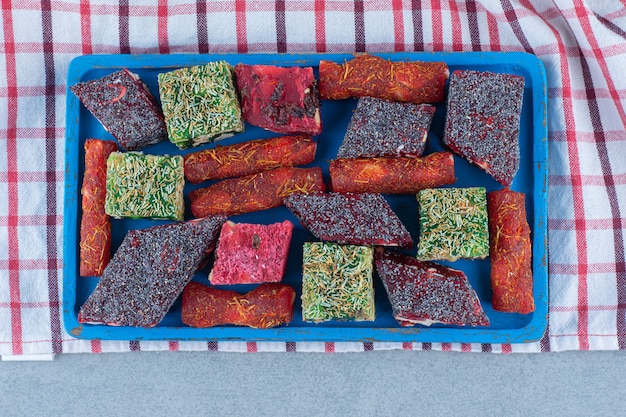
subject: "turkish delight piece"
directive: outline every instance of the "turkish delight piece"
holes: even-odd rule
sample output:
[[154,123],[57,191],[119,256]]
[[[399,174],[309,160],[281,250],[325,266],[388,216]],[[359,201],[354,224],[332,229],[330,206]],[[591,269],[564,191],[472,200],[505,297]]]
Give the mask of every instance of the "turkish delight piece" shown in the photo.
[[199,328],[228,325],[246,326],[252,328],[265,329],[289,324],[293,320],[296,292],[291,286],[281,283],[264,283],[244,294],[230,290],[214,288],[191,280],[183,291],[181,321],[189,326]]
[[282,67],[270,65],[257,65],[237,64],[235,68],[238,88],[241,95],[242,110],[245,120],[251,124],[273,132],[289,134],[294,133],[303,133],[313,135],[319,135],[322,129],[318,86],[312,67]]
[[367,96],[376,97],[393,101],[412,102],[417,104],[426,103],[435,103],[443,101],[445,85],[449,77],[449,70],[445,62],[399,61],[393,61],[369,54],[362,54],[343,63],[338,63],[327,60],[321,60],[319,64],[319,78],[320,98],[325,99],[337,100]]
[[236,89],[233,67],[225,61],[220,60],[201,65],[186,67],[163,73],[158,74],[158,82],[161,101],[169,138],[178,148],[183,149],[222,139],[244,130],[244,125],[241,108]]
[[420,261],[412,256],[395,251],[380,248],[376,251],[375,258],[376,270],[382,281],[392,307],[393,316],[401,326],[411,326],[417,324],[429,326],[435,323],[462,326],[490,326],[490,321],[483,309],[477,294],[462,271],[427,261]]
[[363,97],[358,100],[356,108],[351,117],[346,133],[337,153],[337,158],[349,158],[383,156],[407,156],[418,157],[422,155],[425,149],[428,133],[435,111],[435,107],[431,105],[389,101],[372,97]]
[[467,188],[442,188],[421,190],[417,195],[420,231],[417,254],[417,259],[424,260],[442,260],[455,261],[460,258],[469,259],[483,259],[489,255],[489,235],[486,190],[482,187],[469,187]]
[[499,182],[507,187],[511,185],[520,165],[519,132],[524,89],[524,78],[518,75],[466,70],[458,70],[453,72],[450,78],[446,118],[444,130],[443,141],[449,148],[472,163],[480,167]]
[[153,327],[161,321],[194,274],[205,262],[209,253],[213,250],[220,227],[226,219],[224,216],[211,216],[201,219],[156,226],[141,230],[132,230],[128,232],[106,268],[96,287],[79,310],[78,319],[79,323],[92,323],[118,326]]
[[111,135],[116,138],[123,149],[128,150],[140,150],[150,145],[164,141],[168,137],[163,116],[157,101],[148,88],[138,76],[127,69],[122,69],[98,79],[81,82],[69,87],[83,104]]
[[84,144],[85,164],[82,187],[80,235],[79,252],[80,263],[79,270],[80,276],[100,276],[111,258],[111,220],[105,211],[107,159],[110,154],[118,150],[118,145],[113,141],[94,139],[87,139]]
[[185,178],[192,183],[199,183],[203,181],[244,176],[285,166],[295,166],[308,164],[314,162],[317,144],[309,135],[291,135],[271,138],[246,141],[226,146],[217,146],[213,148],[190,153],[185,155]]
[[184,182],[183,156],[153,155],[138,152],[113,152],[107,160],[106,194],[105,207],[106,213],[115,218],[141,218],[183,220],[184,214],[184,198],[183,194]]
[[373,248],[369,246],[351,245],[342,245],[331,242],[305,242],[303,248],[302,305],[302,315],[304,321],[317,323],[331,320],[348,321],[375,321],[375,307],[373,281],[372,275],[373,269]]
[[301,193],[291,195],[285,199],[284,203],[287,208],[292,211],[304,226],[319,239],[343,244],[396,246],[410,248],[414,242],[411,235],[382,195],[366,193],[361,194],[353,193],[320,193],[305,194]]
[[393,194],[414,194],[422,189],[452,184],[456,181],[453,156],[452,152],[435,152],[423,157],[376,157],[354,158],[340,158],[331,160],[329,165],[330,183],[330,189],[335,192],[374,193]]
[[213,267],[209,275],[209,281],[214,285],[249,284],[268,282],[281,282],[285,271],[293,229],[293,225],[289,220],[284,221],[265,225],[265,224],[237,223],[229,221],[223,224],[215,253],[215,259]]
[[526,217],[525,194],[507,189],[487,193],[490,235],[490,256],[491,268],[490,277],[492,289],[492,307],[498,311],[526,314],[535,310],[533,295],[533,281],[531,251],[530,228]]
[[189,193],[192,214],[196,217],[201,217],[211,214],[222,214],[230,215],[246,213],[278,207],[282,205],[285,198],[293,193],[300,192],[307,193],[325,190],[322,171],[320,167],[301,168],[295,167],[283,167],[241,177],[221,180],[206,187],[194,190]]

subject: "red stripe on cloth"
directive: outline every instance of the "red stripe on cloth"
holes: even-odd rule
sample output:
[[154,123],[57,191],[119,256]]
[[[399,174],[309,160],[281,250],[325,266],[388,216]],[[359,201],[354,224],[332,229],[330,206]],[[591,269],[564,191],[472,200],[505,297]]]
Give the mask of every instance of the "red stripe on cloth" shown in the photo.
[[247,39],[246,20],[246,0],[236,0],[235,5],[235,23],[236,27],[237,49],[238,53],[247,53],[248,51]]
[[249,342],[246,342],[246,348],[247,352],[253,353],[258,351],[257,343],[253,341]]
[[91,15],[90,0],[80,0],[80,16],[81,32],[82,54],[92,54],[93,49],[91,39]]
[[118,14],[119,15],[118,26],[120,49],[119,49],[121,54],[128,54],[131,52],[130,43],[129,18],[129,9],[128,0],[120,0]]
[[315,19],[315,29],[316,51],[319,52],[327,52],[326,39],[326,33],[325,29],[326,25],[325,16],[325,9],[326,9],[324,0],[314,1]]
[[480,37],[480,32],[478,22],[477,9],[476,2],[473,0],[466,1],[466,6],[469,28],[470,38],[472,46],[472,51],[480,51],[482,43]]
[[461,343],[461,351],[464,352],[471,352],[472,350],[472,345],[469,343]]
[[487,27],[488,27],[490,51],[501,51],[501,46],[499,33],[498,26],[498,22],[494,15],[487,10],[485,10],[487,17]]
[[403,4],[402,0],[393,0],[392,5],[392,9],[394,25],[394,51],[398,52],[400,51],[404,51],[404,38],[405,34],[403,16]]
[[178,351],[179,349],[179,342],[177,341],[169,341],[168,344],[168,350],[171,351]]
[[324,342],[324,351],[327,353],[331,353],[335,352],[335,346],[334,342]]
[[22,325],[20,301],[21,297],[20,286],[20,271],[18,231],[17,227],[19,215],[18,206],[17,125],[18,112],[17,71],[13,26],[12,4],[11,0],[2,0],[2,9],[5,63],[7,82],[7,100],[8,104],[6,117],[7,125],[6,135],[8,196],[6,196],[8,208],[8,243],[9,285],[11,325],[12,354],[18,355],[23,353],[22,344]]
[[364,13],[364,1],[354,1],[355,25],[355,52],[365,52],[366,50],[365,26]]
[[275,4],[275,9],[276,15],[275,19],[276,27],[277,51],[279,53],[283,53],[287,52],[287,40],[285,16],[286,6],[284,0],[277,0]]
[[[524,32],[521,27],[519,22],[519,18],[516,13],[515,9],[511,2],[507,0],[503,0],[501,4],[505,13],[505,17],[507,21],[511,26],[511,28],[516,37],[526,52],[533,52],[533,49]],[[558,47],[563,47],[562,41]],[[560,57],[566,57],[565,52]],[[540,13],[534,12],[537,16]],[[558,37],[558,32],[556,34]]]
[[458,6],[457,2],[454,0],[449,1],[449,7],[451,14],[452,49],[454,51],[463,51],[463,45],[462,26]]
[[414,51],[424,51],[423,21],[421,0],[412,0],[411,8],[412,12],[413,36],[413,47]]
[[102,347],[101,340],[99,339],[94,339],[96,340],[91,340],[91,352],[94,353],[102,353]]
[[443,29],[441,11],[441,5],[439,0],[431,0],[431,17],[433,41],[433,51],[443,51]]
[[157,25],[158,27],[157,32],[159,53],[164,54],[168,54],[170,51],[169,45],[168,28],[168,7],[167,0],[159,0],[157,7]]
[[502,351],[502,353],[508,354],[512,353],[512,345],[510,344],[506,344],[506,343],[501,345]]
[[207,12],[207,6],[204,1],[196,2],[196,14],[197,26],[198,48],[198,53],[208,53],[209,51],[208,29]]
[[445,342],[447,343],[442,343],[441,346],[442,351],[451,351],[452,349],[452,345],[453,344]]
[[623,125],[626,127],[626,114],[620,98],[619,93],[613,81],[613,76],[610,72],[600,46],[594,34],[593,28],[589,19],[588,13],[586,8],[582,2],[575,2],[575,9],[578,20],[582,27],[582,33],[586,36],[597,63],[601,69],[604,79],[607,83],[609,91],[621,119]]

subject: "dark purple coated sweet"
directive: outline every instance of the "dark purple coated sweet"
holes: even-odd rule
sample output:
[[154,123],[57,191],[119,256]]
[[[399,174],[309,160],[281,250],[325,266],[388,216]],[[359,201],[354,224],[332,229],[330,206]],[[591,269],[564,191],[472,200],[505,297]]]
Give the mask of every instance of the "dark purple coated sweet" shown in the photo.
[[524,78],[518,75],[466,70],[458,70],[453,72],[450,78],[443,142],[452,150],[472,163],[479,166],[503,185],[510,186],[520,166],[519,131],[524,89]]
[[420,261],[412,256],[388,249],[378,248],[375,253],[375,264],[377,272],[382,281],[391,304],[394,318],[403,326],[410,326],[415,324],[430,325],[436,323],[461,326],[488,326],[490,322],[481,305],[479,298],[462,271],[425,261]]
[[322,240],[344,244],[394,246],[408,248],[412,246],[413,242],[411,235],[381,194],[369,193],[325,193],[320,192],[307,194],[300,193],[291,195],[285,199],[284,204],[314,236]]
[[147,87],[138,76],[127,69],[122,69],[98,79],[78,83],[70,87],[70,89],[108,132],[116,138],[124,150],[139,150],[167,139],[167,131],[163,116],[157,101]]
[[349,123],[346,133],[337,153],[337,158],[348,158],[386,156],[403,156],[418,157],[422,155],[425,149],[429,129],[436,109],[433,105],[397,102],[371,97],[361,97],[359,101]]
[[78,321],[82,323],[93,323],[120,326],[153,327],[161,321],[193,275],[204,263],[209,253],[213,250],[218,233],[226,218],[222,216],[211,216],[200,219],[157,226],[142,230],[131,230],[126,236],[105,270],[95,289],[79,310]]

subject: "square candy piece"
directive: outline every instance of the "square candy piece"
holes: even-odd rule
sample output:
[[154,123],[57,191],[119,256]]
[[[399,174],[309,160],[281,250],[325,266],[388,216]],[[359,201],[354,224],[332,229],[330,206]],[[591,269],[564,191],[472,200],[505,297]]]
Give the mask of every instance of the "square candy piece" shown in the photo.
[[357,106],[352,116],[342,143],[337,154],[337,158],[349,158],[387,156],[405,156],[418,157],[422,155],[425,148],[429,130],[435,111],[435,106],[390,101],[372,97],[364,97],[359,99]]
[[489,255],[489,239],[486,191],[484,187],[472,187],[468,188],[442,188],[421,190],[417,195],[419,215],[420,235],[418,244],[417,259],[422,260],[445,260],[454,261],[460,258],[469,259],[483,259]]
[[118,140],[122,148],[126,150],[140,150],[150,145],[161,142],[167,138],[167,132],[163,116],[156,100],[148,88],[137,75],[126,69],[122,69],[99,79],[79,83],[70,87],[70,89],[108,132]]
[[375,305],[372,273],[373,269],[373,248],[368,246],[344,245],[328,242],[306,242],[303,247],[302,310],[303,320],[309,322],[320,322],[332,320],[349,321],[375,321]]
[[227,221],[222,227],[215,253],[216,257],[214,265],[209,276],[209,281],[214,285],[249,284],[271,282],[280,282],[284,274],[292,235],[293,225],[290,221],[285,221],[266,225],[262,224],[238,223]]
[[107,169],[105,210],[108,215],[117,218],[141,218],[183,220],[184,214],[184,198],[183,194],[184,182],[183,156],[153,155],[145,154],[138,152],[113,152],[107,160]]
[[255,65],[237,64],[235,68],[238,86],[242,102],[242,109],[245,120],[251,124],[273,132],[289,134],[298,133],[317,135],[321,133],[321,122],[319,94],[317,84],[312,67],[283,67],[268,65]]
[[183,68],[164,73],[158,75],[159,91],[170,141],[182,149],[222,139],[244,130],[242,114],[235,86],[233,67],[225,61],[216,61],[201,65]]
[[519,131],[524,89],[524,78],[518,75],[464,70],[459,70],[452,73],[450,78],[446,120],[444,129],[443,142],[454,151],[472,163],[480,167],[503,185],[510,186],[520,166]]

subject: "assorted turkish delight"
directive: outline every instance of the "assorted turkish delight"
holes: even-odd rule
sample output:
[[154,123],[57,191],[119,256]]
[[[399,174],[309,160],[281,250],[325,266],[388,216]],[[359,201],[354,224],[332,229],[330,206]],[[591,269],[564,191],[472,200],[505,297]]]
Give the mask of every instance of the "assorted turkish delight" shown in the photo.
[[166,127],[161,109],[153,95],[138,75],[133,73],[126,68],[97,79],[78,83],[69,87],[83,104],[111,135],[117,139],[121,147],[126,150],[140,150],[148,146],[164,141],[167,137]]
[[107,158],[106,191],[105,210],[107,214],[115,218],[141,218],[183,220],[184,214],[184,162],[182,156],[155,155],[145,154],[138,152],[114,152]]
[[312,67],[282,67],[270,65],[256,65],[236,64],[235,69],[238,88],[241,98],[242,109],[245,120],[251,124],[273,132],[289,134],[296,133],[319,135],[322,129],[318,86]]
[[303,248],[302,289],[302,317],[304,321],[317,323],[331,320],[350,321],[375,321],[375,305],[373,279],[373,248],[369,246],[351,245],[342,245],[331,242],[305,242]]
[[345,244],[395,246],[410,248],[413,244],[413,240],[409,232],[381,194],[359,193],[323,193],[319,192],[307,194],[301,193],[293,194],[286,198],[284,202],[285,206],[291,210],[305,227],[318,239]]
[[173,143],[182,150],[187,148],[222,139],[244,130],[244,125],[241,108],[236,89],[233,67],[225,61],[214,61],[203,65],[181,68],[171,71],[158,74],[159,91],[169,139]]
[[429,130],[436,108],[431,105],[422,105],[411,103],[397,102],[370,97],[364,97],[359,99],[355,110],[352,115],[343,140],[337,152],[337,158],[349,158],[386,156],[405,156],[420,157],[424,152]]
[[466,70],[458,70],[453,72],[450,78],[443,142],[455,152],[481,168],[506,187],[511,185],[520,165],[519,132],[524,89],[524,78],[517,75]]
[[288,219],[284,221],[265,225],[266,224],[237,223],[230,221],[225,222],[222,227],[215,252],[215,260],[209,276],[209,281],[214,285],[248,284],[268,282],[280,282],[284,274],[292,236],[293,224]]
[[156,226],[141,230],[131,230],[127,234],[106,268],[96,287],[79,310],[78,319],[79,323],[95,323],[116,326],[153,327],[160,322],[196,272],[206,261],[207,257],[214,247],[219,230],[226,219],[224,216],[211,216],[201,219]]
[[421,260],[444,260],[455,261],[460,258],[469,259],[483,259],[489,255],[489,235],[486,190],[482,187],[469,187],[467,188],[442,188],[421,190],[417,195],[420,233],[417,252],[417,258]]

